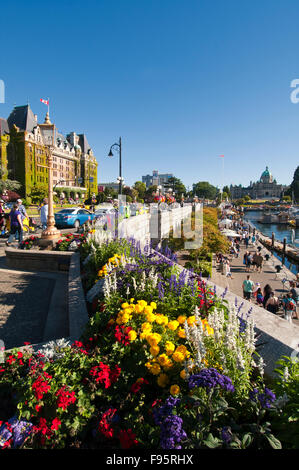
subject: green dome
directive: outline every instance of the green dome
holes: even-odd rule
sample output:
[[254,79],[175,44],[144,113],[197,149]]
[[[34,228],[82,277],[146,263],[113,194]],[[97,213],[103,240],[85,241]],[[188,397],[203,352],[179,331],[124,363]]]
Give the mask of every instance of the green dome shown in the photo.
[[266,166],[266,169],[262,174],[260,179],[262,180],[260,181],[269,180],[271,181],[273,177],[272,176],[270,172],[269,171],[268,166]]

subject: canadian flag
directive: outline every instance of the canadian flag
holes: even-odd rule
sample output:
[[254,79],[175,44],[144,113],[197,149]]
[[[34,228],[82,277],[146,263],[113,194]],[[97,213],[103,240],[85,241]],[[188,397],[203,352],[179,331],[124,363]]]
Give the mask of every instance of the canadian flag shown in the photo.
[[40,99],[41,102],[49,106],[49,100]]

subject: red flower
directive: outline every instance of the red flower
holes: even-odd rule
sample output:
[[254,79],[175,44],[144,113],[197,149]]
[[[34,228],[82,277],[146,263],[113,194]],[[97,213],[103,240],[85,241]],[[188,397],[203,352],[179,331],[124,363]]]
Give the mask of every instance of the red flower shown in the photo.
[[134,438],[136,438],[136,435],[131,431],[133,430],[130,429],[126,430],[121,430],[119,433],[119,438],[121,446],[124,449],[128,449],[132,447],[134,445],[138,444],[138,441]]
[[44,394],[48,393],[48,392],[51,388],[47,381],[46,381],[42,379],[44,378],[40,377],[32,384],[32,389],[37,399],[40,400],[42,399]]
[[61,409],[66,410],[69,405],[75,403],[76,400],[75,393],[74,391],[70,392],[71,391],[66,390],[66,386],[61,387],[56,393],[57,398],[58,396],[57,406],[63,408]]
[[136,393],[140,391],[142,385],[144,384],[148,384],[149,382],[146,380],[142,378],[139,378],[131,387],[130,391],[134,393]]
[[10,365],[17,360],[16,359],[13,355],[10,355],[6,362],[10,364]]
[[52,422],[52,424],[51,429],[54,430],[58,430],[59,426],[61,425],[61,422],[58,418],[54,418]]
[[35,405],[35,408],[38,413],[41,409],[43,407],[40,405]]
[[108,438],[112,438],[114,433],[114,431],[110,424],[112,419],[114,415],[117,410],[115,409],[110,408],[104,413],[103,414],[98,427],[98,431],[106,437]]

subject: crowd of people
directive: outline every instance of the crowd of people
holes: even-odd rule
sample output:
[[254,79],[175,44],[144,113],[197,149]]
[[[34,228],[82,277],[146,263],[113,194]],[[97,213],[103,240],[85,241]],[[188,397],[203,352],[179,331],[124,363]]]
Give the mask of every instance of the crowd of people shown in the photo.
[[273,288],[267,283],[262,290],[260,282],[254,283],[251,279],[248,273],[247,279],[243,281],[243,297],[250,302],[254,298],[258,304],[270,312],[276,314],[282,308],[284,314],[284,318],[291,322],[293,318],[299,319],[299,276],[297,275],[297,281],[290,281],[289,291],[280,297],[277,297]]
[[[233,279],[231,271],[230,262],[233,257],[238,258],[240,255],[240,246],[244,245],[245,251],[242,258],[245,273],[255,272],[262,273],[264,262],[269,260],[272,255],[267,252],[263,255],[262,246],[258,246],[259,234],[254,229],[252,234],[249,233],[248,228],[242,221],[231,221],[236,234],[231,240],[230,253],[230,257],[221,253],[217,253],[216,258],[216,264],[222,274]],[[250,274],[248,274],[242,285],[244,298],[249,301],[253,301],[270,312],[276,314],[282,310],[284,318],[291,322],[293,318],[299,319],[299,272],[295,281],[289,281],[289,287],[288,292],[278,297],[272,287],[267,283],[263,288],[259,282],[254,283],[251,279]],[[282,268],[279,263],[275,268],[278,274]],[[250,245],[253,249],[249,248]]]

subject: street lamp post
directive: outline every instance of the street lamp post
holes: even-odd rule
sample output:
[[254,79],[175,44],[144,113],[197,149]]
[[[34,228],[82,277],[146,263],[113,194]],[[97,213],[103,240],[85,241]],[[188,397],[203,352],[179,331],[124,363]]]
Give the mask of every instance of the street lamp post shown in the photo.
[[48,209],[47,224],[47,228],[42,232],[41,239],[47,241],[45,240],[51,241],[55,240],[61,236],[61,233],[57,229],[55,225],[55,220],[53,206],[53,160],[52,151],[54,144],[54,127],[53,130],[52,144],[47,145],[48,149]]
[[119,143],[114,143],[110,148],[110,152],[109,150],[108,156],[111,157],[113,156],[112,149],[116,147],[118,149],[119,155],[119,176],[117,179],[119,182],[119,193],[121,196],[122,192],[122,184],[123,180],[122,175],[122,155],[121,136],[119,139]]

